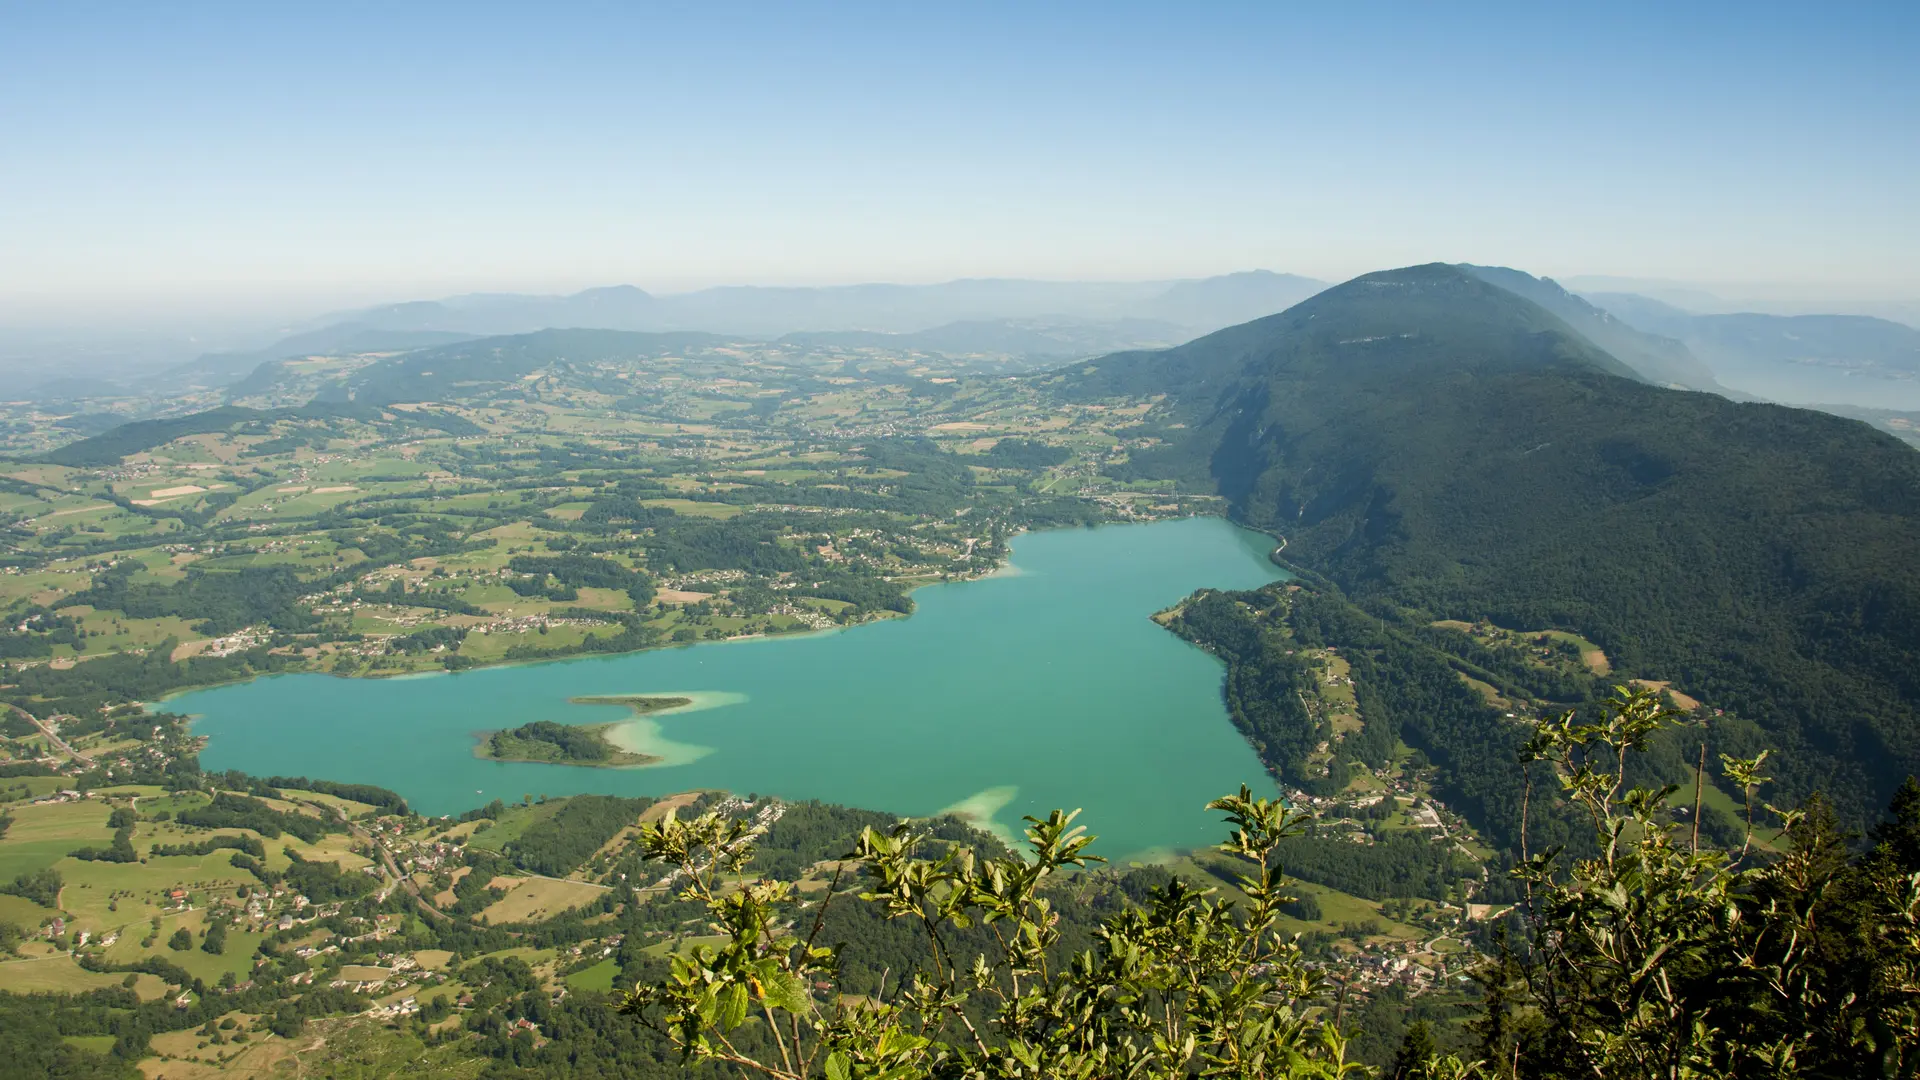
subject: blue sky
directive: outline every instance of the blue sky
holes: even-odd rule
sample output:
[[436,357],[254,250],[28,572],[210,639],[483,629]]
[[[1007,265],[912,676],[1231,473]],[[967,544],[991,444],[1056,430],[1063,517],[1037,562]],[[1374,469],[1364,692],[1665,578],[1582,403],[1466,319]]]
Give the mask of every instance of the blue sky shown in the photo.
[[1835,294],[1920,295],[1920,4],[1851,5],[1131,4],[1073,5],[377,4],[129,6],[0,2],[0,304],[52,309],[78,298],[173,302],[391,299],[473,289],[554,290],[623,281],[665,291],[719,282],[804,283],[994,276],[1157,279],[1262,267],[1329,278],[1432,259],[1503,263],[1550,275],[1614,274],[1714,282],[1786,282]]

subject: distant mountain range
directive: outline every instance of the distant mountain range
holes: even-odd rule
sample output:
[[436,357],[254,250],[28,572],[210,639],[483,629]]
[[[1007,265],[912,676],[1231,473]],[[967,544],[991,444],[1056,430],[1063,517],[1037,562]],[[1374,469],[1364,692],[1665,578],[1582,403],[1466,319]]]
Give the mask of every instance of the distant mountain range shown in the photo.
[[[1600,643],[1618,669],[1669,681],[1744,719],[1715,722],[1732,747],[1744,723],[1757,723],[1779,753],[1774,774],[1794,798],[1824,789],[1859,820],[1920,764],[1920,453],[1860,423],[1816,412],[1651,386],[1567,320],[1528,298],[1544,286],[1500,272],[1435,264],[1367,275],[1328,290],[1289,310],[1162,351],[1118,354],[1066,368],[1051,379],[1058,392],[1081,398],[1167,394],[1176,408],[1156,447],[1135,452],[1121,474],[1218,491],[1241,520],[1286,538],[1285,557],[1328,578],[1366,609],[1420,633],[1432,619],[1490,619],[1505,627],[1573,629]],[[1484,733],[1438,731],[1422,716],[1400,716],[1401,736],[1483,789],[1457,792],[1472,803],[1513,797],[1496,777],[1514,775],[1511,759],[1483,769],[1467,760],[1490,753]],[[1584,306],[1570,309],[1585,327],[1611,327]]]
[[307,355],[410,349],[476,338],[572,328],[658,332],[695,331],[759,339],[787,338],[831,345],[903,348],[959,355],[991,354],[1052,359],[1183,341],[1210,330],[1285,309],[1325,287],[1326,283],[1294,275],[1252,271],[1193,281],[1100,283],[989,279],[920,286],[881,284],[811,288],[725,287],[659,297],[629,285],[597,288],[570,295],[474,294],[440,300],[399,303],[326,316],[263,349],[208,354],[168,370],[159,381],[205,389],[238,383],[262,363]]
[[803,331],[780,336],[778,343],[817,347],[902,349],[954,356],[982,355],[1023,356],[1038,359],[1087,356],[1154,345],[1169,346],[1195,336],[1189,328],[1163,321],[1144,319],[1095,320],[1091,319],[1037,318],[1033,319],[969,320],[909,333],[890,333],[875,331]]
[[1801,404],[1841,404],[1859,407],[1920,410],[1920,329],[1885,319],[1856,315],[1696,314],[1649,297],[1628,293],[1593,293],[1587,298],[1636,329],[1680,342],[1714,371],[1723,384],[1766,398]]
[[801,331],[868,331],[910,333],[958,322],[1035,319],[1079,320],[1148,319],[1202,332],[1281,310],[1326,287],[1326,282],[1287,274],[1252,271],[1193,281],[1163,282],[1058,282],[1012,279],[970,279],[931,285],[874,284],[826,287],[722,287],[659,297],[632,286],[597,288],[566,296],[480,294],[383,306],[326,317],[310,330],[335,322],[385,330],[454,331],[473,335],[523,333],[546,328],[593,328],[654,331],[689,330],[770,338]]

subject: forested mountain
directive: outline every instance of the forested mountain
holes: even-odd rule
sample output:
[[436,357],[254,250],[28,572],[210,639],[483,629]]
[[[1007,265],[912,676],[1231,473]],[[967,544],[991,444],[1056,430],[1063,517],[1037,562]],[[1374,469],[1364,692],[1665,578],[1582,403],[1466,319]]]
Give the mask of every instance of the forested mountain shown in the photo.
[[1367,608],[1402,622],[1485,617],[1507,627],[1575,629],[1603,645],[1618,671],[1664,680],[1761,724],[1783,751],[1777,771],[1791,798],[1824,788],[1858,821],[1920,762],[1920,456],[1891,437],[1831,415],[1649,386],[1551,312],[1458,268],[1438,264],[1365,275],[1281,313],[1160,352],[1119,354],[1056,375],[1059,392],[1081,398],[1169,394],[1176,416],[1121,471],[1212,487],[1228,498],[1238,518],[1286,537],[1286,558],[1324,574]]

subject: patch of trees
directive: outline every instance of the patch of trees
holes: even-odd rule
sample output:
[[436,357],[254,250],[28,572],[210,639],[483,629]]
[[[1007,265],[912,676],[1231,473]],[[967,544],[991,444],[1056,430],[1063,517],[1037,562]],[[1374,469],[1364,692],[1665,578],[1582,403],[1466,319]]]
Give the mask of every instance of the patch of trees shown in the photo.
[[258,858],[265,858],[265,846],[259,838],[235,834],[223,834],[192,843],[169,845],[152,845],[149,854],[156,857],[181,856],[202,856],[224,849],[231,849]]
[[212,829],[233,828],[250,829],[270,839],[277,838],[285,832],[310,843],[315,842],[331,831],[340,831],[341,827],[306,814],[279,810],[258,799],[227,792],[217,792],[210,804],[180,811],[174,819],[180,823]]
[[850,603],[860,612],[887,610],[910,614],[912,607],[910,596],[900,584],[875,577],[839,574],[803,584],[794,590],[797,594]]
[[[644,608],[654,597],[653,581],[646,573],[628,568],[612,560],[576,552],[568,552],[558,555],[542,556],[518,555],[509,560],[509,569],[517,573],[531,575],[535,582],[543,583],[550,577],[563,589],[572,590],[585,587],[615,589],[627,592],[636,608]],[[552,597],[564,600],[577,598],[576,594]]]
[[1009,511],[1008,518],[1010,524],[1035,529],[1064,528],[1096,525],[1108,519],[1108,513],[1098,504],[1088,500],[1069,497],[1048,497],[1025,500]]
[[[567,646],[543,646],[523,644],[512,646],[504,656],[510,660],[536,659],[581,654],[634,651],[656,644],[662,638],[662,631],[658,628],[646,625],[643,616],[627,612],[603,612],[600,620],[619,624],[622,629],[616,634],[607,637],[591,631],[578,644]],[[449,661],[464,659],[460,657],[448,657]]]
[[[583,512],[578,523],[581,527],[595,531],[609,532],[627,529],[636,530],[670,524],[677,514],[671,507],[657,507],[644,505],[639,499],[631,495],[617,493],[596,499]],[[666,489],[662,489],[654,495],[664,495]]]
[[57,908],[59,895],[63,882],[61,875],[51,867],[22,873],[9,882],[0,884],[0,893],[21,897],[46,908]]
[[516,867],[528,872],[562,878],[584,863],[623,829],[637,823],[640,814],[656,800],[649,798],[630,799],[598,795],[573,796],[552,816],[531,826],[517,839],[506,845],[504,852]]
[[480,820],[495,821],[505,814],[506,808],[503,800],[496,798],[484,806],[464,812],[455,819],[462,823]]
[[364,995],[341,988],[320,987],[309,990],[275,1008],[268,1023],[269,1028],[274,1034],[283,1038],[292,1038],[300,1033],[307,1020],[330,1015],[351,1015],[365,1011],[371,1004],[371,1000]]
[[810,564],[806,555],[779,541],[786,529],[783,521],[772,515],[744,514],[723,523],[686,518],[676,521],[671,528],[656,528],[654,534],[639,541],[646,550],[649,565],[682,570],[709,569],[738,569],[770,576],[781,572],[802,571]]
[[1288,838],[1276,849],[1282,866],[1299,878],[1370,899],[1405,898],[1448,899],[1450,886],[1468,876],[1473,868],[1448,845],[1438,843],[1424,831],[1386,832],[1371,844],[1306,836]]
[[492,756],[500,758],[590,762],[604,762],[611,758],[613,749],[596,730],[546,721],[535,721],[514,729],[499,731],[490,736],[489,745]]
[[282,880],[282,875],[278,872],[270,870],[262,859],[244,852],[237,852],[228,860],[231,866],[249,873],[266,885],[271,886]]
[[84,632],[77,620],[66,616],[59,616],[38,605],[31,605],[18,614],[6,616],[8,626],[0,634],[0,660],[31,658],[50,656],[55,646],[64,645],[78,648],[82,645],[81,636]]
[[265,779],[264,785],[268,790],[255,793],[269,796],[275,789],[308,791],[376,807],[386,812],[402,815],[409,814],[407,801],[396,792],[376,785],[310,779],[305,777],[272,776]]
[[491,882],[497,877],[510,873],[516,867],[507,858],[485,850],[469,846],[466,853],[466,863],[470,870],[455,882],[452,889],[456,902],[445,910],[454,916],[472,916],[506,895],[506,890],[491,887]]
[[284,852],[290,860],[290,864],[283,874],[283,882],[316,903],[328,903],[351,900],[373,893],[378,887],[377,881],[368,874],[344,870],[335,862],[324,860],[306,860],[291,848],[284,848]]
[[982,456],[991,467],[1035,470],[1062,464],[1071,458],[1071,451],[1064,447],[1052,446],[1040,441],[1010,437],[1001,439]]
[[228,571],[189,570],[183,580],[171,583],[135,580],[146,568],[136,560],[124,560],[95,575],[91,587],[58,600],[56,607],[83,605],[119,611],[133,618],[179,617],[193,620],[196,632],[217,636],[262,623],[284,630],[305,630],[315,619],[298,607],[297,600],[311,590],[292,568],[283,566],[249,567]]
[[[138,1080],[142,1075],[134,1064],[147,1048],[146,1034],[124,1024],[131,1018],[123,998],[107,991],[82,996],[0,994],[0,1078],[7,1080],[41,1080],[55,1076],[64,1080]],[[110,1054],[93,1053],[71,1044],[64,1036],[82,1034],[119,1035]]]
[[125,423],[102,434],[74,442],[47,453],[43,459],[55,464],[81,468],[90,468],[116,464],[127,455],[154,448],[189,435],[223,432],[237,424],[262,417],[261,411],[235,406],[225,406],[179,417]]

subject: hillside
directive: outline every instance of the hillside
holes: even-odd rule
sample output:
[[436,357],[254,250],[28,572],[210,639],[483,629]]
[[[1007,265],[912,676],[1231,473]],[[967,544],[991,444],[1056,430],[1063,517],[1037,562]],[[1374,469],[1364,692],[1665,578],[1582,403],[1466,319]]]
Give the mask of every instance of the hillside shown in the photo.
[[1602,646],[1618,671],[1661,680],[1758,722],[1782,751],[1775,772],[1792,794],[1827,789],[1857,818],[1920,766],[1920,456],[1858,422],[1811,412],[1648,386],[1550,312],[1454,267],[1433,265],[1365,275],[1270,318],[1231,328],[1169,351],[1111,356],[1057,376],[1058,391],[1078,399],[1169,394],[1161,445],[1135,453],[1119,472],[1210,486],[1229,498],[1239,519],[1285,536],[1287,558],[1326,575],[1362,604],[1410,622],[1451,618],[1580,631]]
[[685,348],[721,344],[723,338],[701,333],[650,333],[572,329],[488,338],[416,351],[381,361],[356,373],[351,385],[355,400],[382,403],[443,400],[460,395],[464,389],[514,382],[543,371],[618,360],[627,361],[659,357]]
[[230,405],[169,418],[134,421],[114,426],[98,434],[61,446],[37,459],[53,464],[79,468],[109,466],[127,457],[191,435],[220,433],[242,428],[260,428],[278,421],[306,421],[323,425],[332,421],[357,420],[391,432],[424,430],[459,435],[476,434],[481,430],[471,423],[442,412],[423,410],[393,414],[374,407],[335,402],[319,402],[296,408],[262,410]]

